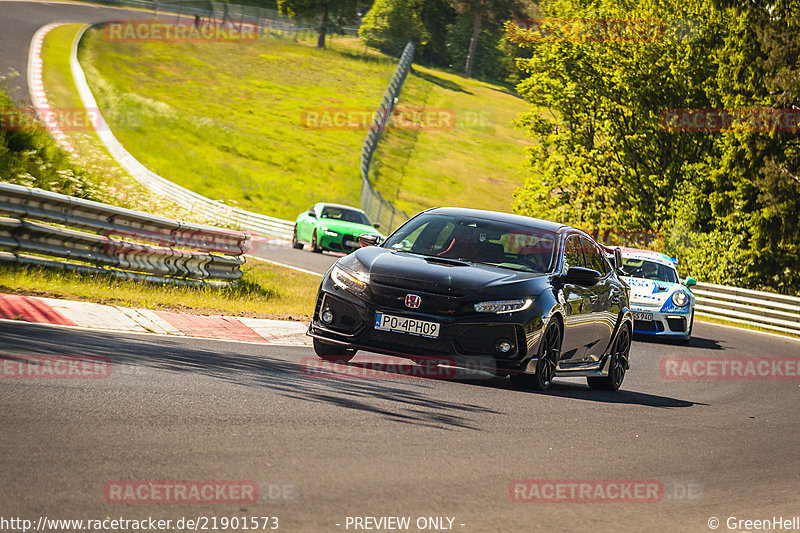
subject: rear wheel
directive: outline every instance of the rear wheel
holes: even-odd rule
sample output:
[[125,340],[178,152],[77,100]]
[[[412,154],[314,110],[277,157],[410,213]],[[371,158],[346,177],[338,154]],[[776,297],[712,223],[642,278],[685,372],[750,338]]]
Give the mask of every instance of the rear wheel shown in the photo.
[[628,325],[624,325],[622,330],[619,333],[609,358],[610,358],[608,375],[604,377],[591,377],[587,378],[588,385],[591,389],[614,391],[618,390],[623,382],[626,371],[629,365],[629,354],[631,343],[631,333]]
[[317,356],[326,361],[345,363],[349,362],[356,355],[356,350],[351,348],[347,348],[341,345],[328,343],[315,338],[313,340],[313,347]]
[[297,225],[295,225],[294,229],[291,244],[292,242],[292,247],[296,249],[303,249],[304,245],[297,240]]
[[318,243],[317,232],[315,229],[312,236],[311,249],[311,251],[315,253],[321,253],[323,250],[319,247]]
[[561,329],[559,323],[554,321],[547,328],[544,335],[542,349],[537,364],[535,374],[521,373],[511,373],[511,383],[518,388],[539,390],[543,391],[549,389],[555,376],[556,367],[561,348],[562,340]]

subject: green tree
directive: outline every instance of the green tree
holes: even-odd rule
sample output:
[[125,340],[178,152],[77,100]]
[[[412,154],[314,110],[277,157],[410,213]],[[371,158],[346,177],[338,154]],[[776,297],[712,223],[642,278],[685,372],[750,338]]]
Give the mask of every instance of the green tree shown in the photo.
[[421,0],[377,0],[365,16],[362,25],[359,30],[359,35],[364,41],[366,45],[374,47],[386,53],[395,54],[402,50],[408,40],[412,40],[419,48],[425,45],[429,36],[419,14]]
[[587,229],[621,228],[659,230],[668,236],[665,251],[679,255],[683,264],[709,281],[790,291],[800,291],[799,259],[800,161],[797,132],[740,130],[722,131],[677,131],[665,129],[660,120],[666,110],[676,108],[753,108],[796,109],[800,104],[798,0],[715,6],[710,0],[693,0],[676,7],[650,0],[631,5],[623,0],[598,3],[556,0],[544,6],[544,16],[555,20],[613,21],[655,21],[655,33],[626,35],[607,33],[599,39],[586,36],[563,24],[557,34],[508,26],[510,37],[531,50],[532,58],[520,63],[527,78],[517,88],[536,108],[520,121],[535,138],[529,153],[530,175],[516,196],[515,210],[582,226]]
[[472,20],[472,31],[464,65],[464,76],[468,78],[472,77],[473,66],[481,32],[482,26],[488,22],[504,21],[523,12],[523,3],[517,0],[453,0],[453,4],[458,12],[469,16]]
[[277,0],[278,9],[283,14],[305,20],[314,20],[319,22],[318,38],[317,47],[324,48],[327,35],[332,29],[357,22],[359,17],[369,9],[372,3],[371,1],[347,0]]
[[370,11],[364,18],[359,34],[368,46],[372,46],[390,54],[396,54],[403,48],[408,40],[414,41],[417,46],[417,57],[426,62],[446,66],[451,62],[447,47],[448,26],[455,20],[455,11],[449,0],[377,0]]

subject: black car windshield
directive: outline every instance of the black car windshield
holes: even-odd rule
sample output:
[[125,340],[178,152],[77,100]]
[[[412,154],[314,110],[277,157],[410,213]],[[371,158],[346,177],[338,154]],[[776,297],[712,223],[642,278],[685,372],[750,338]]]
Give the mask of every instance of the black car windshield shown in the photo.
[[679,283],[679,278],[674,268],[652,261],[642,259],[622,258],[623,268],[630,277],[673,283]]
[[548,230],[485,219],[441,214],[424,214],[414,218],[387,239],[383,247],[393,250],[447,259],[453,259],[521,271],[543,273],[552,272],[555,266],[555,252],[556,234]]
[[327,206],[323,208],[321,217],[331,219],[366,225],[370,225],[370,222],[362,212],[350,209]]

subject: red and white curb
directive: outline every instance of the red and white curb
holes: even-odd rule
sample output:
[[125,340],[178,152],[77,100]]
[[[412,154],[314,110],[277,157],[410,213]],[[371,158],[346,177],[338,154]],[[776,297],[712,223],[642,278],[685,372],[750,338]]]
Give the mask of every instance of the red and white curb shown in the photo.
[[252,342],[279,345],[311,345],[311,339],[305,335],[308,323],[299,322],[227,316],[204,316],[185,313],[106,305],[84,302],[8,294],[0,294],[0,319],[13,320],[131,333],[148,333]]
[[55,118],[55,113],[51,113],[51,107],[47,99],[43,81],[43,61],[41,55],[44,38],[48,32],[65,23],[53,23],[42,27],[35,33],[30,46],[28,62],[28,82],[31,101],[33,106],[46,129],[63,149],[73,155],[77,153],[69,142],[65,133]]

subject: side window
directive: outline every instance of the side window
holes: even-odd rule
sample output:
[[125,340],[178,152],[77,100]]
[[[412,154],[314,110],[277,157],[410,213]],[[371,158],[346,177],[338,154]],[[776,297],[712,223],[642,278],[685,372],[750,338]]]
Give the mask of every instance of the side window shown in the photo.
[[602,252],[597,246],[586,238],[582,238],[587,267],[598,271],[603,276],[610,272],[611,269]]
[[564,252],[564,271],[571,267],[585,267],[584,255],[580,243],[580,238],[576,235],[571,235],[566,242]]

